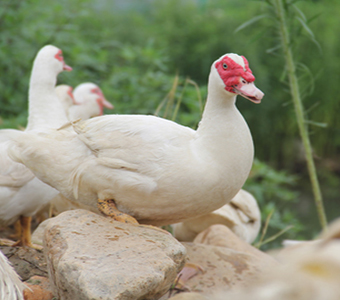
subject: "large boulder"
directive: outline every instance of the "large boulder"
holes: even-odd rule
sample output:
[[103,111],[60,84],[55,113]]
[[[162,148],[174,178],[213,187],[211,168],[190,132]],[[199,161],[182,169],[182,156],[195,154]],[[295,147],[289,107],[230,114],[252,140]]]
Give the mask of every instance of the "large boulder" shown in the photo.
[[46,255],[49,274],[54,290],[54,295],[59,299],[67,300],[106,299],[122,299],[126,300],[147,299],[157,299],[167,292],[176,279],[177,274],[182,268],[185,262],[186,251],[184,247],[169,234],[154,227],[146,226],[139,226],[117,222],[109,218],[84,210],[71,210],[63,213],[52,219],[47,223],[44,235],[44,250]]

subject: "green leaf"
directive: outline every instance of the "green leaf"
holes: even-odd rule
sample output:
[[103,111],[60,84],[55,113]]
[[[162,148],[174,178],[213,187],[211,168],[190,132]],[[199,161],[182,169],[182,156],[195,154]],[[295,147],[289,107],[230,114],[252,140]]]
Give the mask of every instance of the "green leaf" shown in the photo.
[[328,124],[326,123],[317,122],[309,120],[305,120],[305,123],[308,124],[323,128],[327,128]]
[[320,52],[322,52],[322,49],[320,45],[317,40],[316,40],[313,32],[302,18],[297,17],[297,19],[308,34],[312,42],[316,45]]
[[273,54],[277,50],[282,48],[281,44],[280,44],[276,46],[266,50],[266,53],[271,54]]
[[264,15],[260,15],[253,18],[244,23],[235,29],[234,33],[236,33],[253,24],[259,21],[264,18],[266,18],[269,16],[266,14],[262,14]]
[[308,26],[305,21],[306,20],[301,19],[303,18],[297,17],[297,19],[301,24],[303,27],[307,32],[310,36],[311,38],[315,39],[314,33],[312,31]]
[[295,5],[292,5],[299,15],[300,15],[304,22],[307,22],[307,19],[303,12]]

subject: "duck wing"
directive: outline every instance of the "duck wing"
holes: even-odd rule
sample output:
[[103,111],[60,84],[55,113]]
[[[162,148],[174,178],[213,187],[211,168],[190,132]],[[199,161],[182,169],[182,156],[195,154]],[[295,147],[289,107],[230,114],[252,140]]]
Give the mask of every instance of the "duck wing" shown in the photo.
[[182,126],[174,122],[154,116],[136,115],[107,115],[76,123],[73,128],[77,132],[78,136],[97,158],[97,162],[108,167],[118,169],[126,169],[131,171],[142,172],[151,164],[156,164],[169,163],[175,158],[174,156],[180,149],[184,149],[190,140],[194,137],[195,131],[187,127]]

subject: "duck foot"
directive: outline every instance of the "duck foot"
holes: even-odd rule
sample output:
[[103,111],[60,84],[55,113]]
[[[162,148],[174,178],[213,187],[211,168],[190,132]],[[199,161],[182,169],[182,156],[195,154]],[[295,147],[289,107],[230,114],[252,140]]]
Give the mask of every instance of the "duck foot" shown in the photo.
[[40,251],[44,248],[42,246],[34,244],[32,244],[31,239],[31,217],[20,216],[20,221],[21,229],[20,240],[19,240],[10,246],[16,247],[15,246],[29,247]]
[[113,199],[106,199],[104,200],[98,199],[97,206],[99,210],[100,211],[106,216],[108,216],[112,218],[117,221],[125,223],[133,224],[142,227],[144,227],[159,231],[171,235],[169,232],[158,227],[151,225],[139,224],[139,222],[133,217],[118,210]]
[[43,246],[31,243],[32,242],[24,242],[23,244],[22,240],[18,240],[18,241],[12,244],[11,246],[14,247],[18,246],[21,247],[28,247],[36,250],[41,251],[43,250]]
[[4,239],[0,239],[0,246],[8,246],[10,247],[14,245],[16,243],[12,240],[3,238]]
[[105,215],[110,217],[117,221],[125,223],[138,224],[139,224],[137,220],[133,217],[118,210],[113,199],[106,199],[104,200],[98,199],[97,206],[99,210],[100,211]]

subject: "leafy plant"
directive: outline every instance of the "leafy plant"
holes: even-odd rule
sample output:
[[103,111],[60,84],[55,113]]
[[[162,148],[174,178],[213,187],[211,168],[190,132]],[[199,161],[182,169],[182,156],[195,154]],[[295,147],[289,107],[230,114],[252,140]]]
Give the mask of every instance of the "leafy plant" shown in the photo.
[[[298,220],[298,211],[296,207],[299,201],[299,194],[295,189],[299,178],[284,171],[278,171],[255,158],[252,170],[248,179],[243,188],[251,193],[257,201],[261,211],[262,223],[263,232],[266,234],[258,237],[256,244],[264,249],[268,249],[268,247],[279,247],[283,238],[295,239],[300,238],[305,226]],[[276,235],[280,233],[280,237]],[[270,242],[270,246],[266,244]]]
[[[312,153],[312,148],[309,136],[308,128],[308,124],[317,125],[321,124],[306,119],[306,112],[303,106],[299,79],[297,73],[297,69],[299,65],[294,58],[293,51],[294,43],[292,43],[292,37],[296,36],[303,29],[307,34],[310,40],[320,48],[320,46],[316,40],[314,35],[307,23],[307,19],[301,10],[295,4],[296,1],[284,0],[265,0],[272,14],[257,16],[239,27],[238,30],[242,29],[266,17],[272,20],[274,25],[278,32],[280,43],[268,51],[272,52],[282,50],[285,63],[285,72],[284,77],[287,77],[291,95],[295,110],[295,115],[304,149],[310,179],[321,226],[324,228],[328,225],[324,209],[322,196],[314,161]],[[306,72],[310,73],[307,66],[300,64]],[[300,26],[291,26],[295,24],[294,20],[298,22]]]
[[[285,7],[282,0],[275,0],[273,3],[275,7],[276,14],[279,20],[279,30],[281,38],[281,42],[285,58],[291,93],[295,109],[296,117],[302,141],[304,146],[308,170],[317,209],[321,226],[325,229],[327,226],[327,220],[323,205],[323,201],[318,178],[312,154],[312,148],[308,131],[308,124],[318,125],[314,122],[307,122],[305,118],[305,113],[301,99],[299,83],[296,72],[296,64],[294,60],[290,42],[291,39],[286,22],[286,10],[288,10],[290,5],[294,7],[294,3],[285,2]],[[296,11],[300,14],[297,18],[303,27],[308,33],[313,42],[317,44],[312,31],[311,31],[306,23],[306,19],[303,13],[299,10]]]

